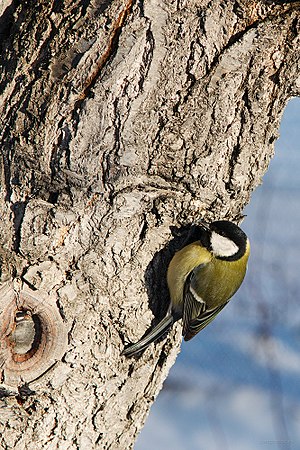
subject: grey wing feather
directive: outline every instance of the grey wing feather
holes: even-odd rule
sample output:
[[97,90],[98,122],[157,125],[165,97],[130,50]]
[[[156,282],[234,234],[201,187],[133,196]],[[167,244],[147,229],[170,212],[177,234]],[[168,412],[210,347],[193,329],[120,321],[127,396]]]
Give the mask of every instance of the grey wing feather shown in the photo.
[[201,316],[205,311],[206,306],[205,302],[199,300],[201,299],[196,299],[194,295],[193,290],[191,290],[193,277],[194,277],[194,272],[191,272],[188,277],[185,283],[183,297],[184,301],[183,310],[183,319],[182,317],[183,325],[183,330],[182,334],[185,336],[189,329],[191,321],[196,318]]
[[209,324],[216,316],[226,305],[228,302],[225,303],[221,305],[220,305],[213,309],[207,311],[199,315],[196,319],[192,320],[189,324],[186,332],[184,335],[184,340],[187,341],[189,340]]
[[185,336],[189,329],[191,321],[195,318],[200,316],[204,313],[205,309],[205,304],[200,302],[196,300],[192,293],[189,289],[189,287],[188,286],[185,290],[184,297],[183,316],[182,320],[183,324],[183,329],[182,333],[184,337]]
[[[195,276],[195,269],[189,275],[185,283],[184,290],[183,322],[183,332],[182,332],[185,342],[189,340],[210,323],[216,316],[225,306],[227,302],[214,308],[207,310],[207,306],[204,299],[196,295],[195,291],[192,287],[196,285],[193,280]],[[197,276],[199,276],[199,270],[206,265],[201,265],[196,268]]]

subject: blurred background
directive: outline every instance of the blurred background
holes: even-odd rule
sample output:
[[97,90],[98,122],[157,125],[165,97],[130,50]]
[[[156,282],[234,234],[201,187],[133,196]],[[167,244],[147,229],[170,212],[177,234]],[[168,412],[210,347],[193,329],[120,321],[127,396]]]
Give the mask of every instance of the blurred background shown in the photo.
[[275,156],[261,186],[253,193],[250,205],[245,210],[246,218],[241,226],[251,239],[252,252],[245,281],[233,300],[211,324],[189,343],[183,343],[181,352],[151,410],[145,426],[136,443],[135,450],[258,450],[296,450],[300,448],[300,304],[300,273],[299,266],[300,242],[300,99],[291,99],[285,110],[281,124],[280,137],[275,146]]

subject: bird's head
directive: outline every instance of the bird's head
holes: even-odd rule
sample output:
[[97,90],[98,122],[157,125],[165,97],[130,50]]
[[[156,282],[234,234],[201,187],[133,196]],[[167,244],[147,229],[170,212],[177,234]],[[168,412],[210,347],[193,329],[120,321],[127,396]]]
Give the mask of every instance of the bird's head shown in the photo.
[[229,261],[234,261],[239,259],[246,253],[248,239],[245,233],[235,224],[226,220],[214,221],[210,224],[202,223],[200,224],[201,232],[201,238],[200,238],[202,245],[206,247],[210,251],[211,251],[216,258]]

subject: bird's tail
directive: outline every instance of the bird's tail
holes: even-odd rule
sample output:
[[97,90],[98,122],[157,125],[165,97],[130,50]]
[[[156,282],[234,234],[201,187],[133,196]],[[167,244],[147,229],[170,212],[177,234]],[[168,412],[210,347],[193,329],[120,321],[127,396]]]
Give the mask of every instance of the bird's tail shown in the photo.
[[156,327],[146,335],[146,336],[136,343],[129,346],[123,350],[122,355],[129,357],[143,350],[156,340],[162,337],[172,326],[176,320],[174,318],[170,313],[165,318],[160,321]]

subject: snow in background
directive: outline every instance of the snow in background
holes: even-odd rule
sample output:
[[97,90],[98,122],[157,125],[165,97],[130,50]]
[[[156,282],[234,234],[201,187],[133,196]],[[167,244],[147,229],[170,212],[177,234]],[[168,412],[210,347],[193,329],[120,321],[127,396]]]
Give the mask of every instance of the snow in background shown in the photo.
[[165,383],[164,387],[152,408],[146,424],[137,441],[134,450],[298,450],[300,446],[300,275],[299,267],[300,237],[300,99],[292,99],[285,110],[281,125],[280,138],[276,144],[275,156],[261,186],[255,191],[245,212],[247,216],[242,226],[250,238],[252,251],[246,280],[232,301],[212,323],[190,342],[182,344],[182,350]]

